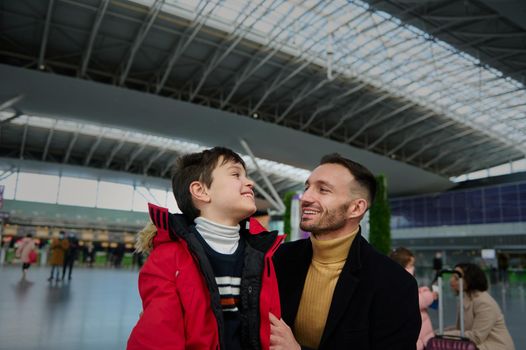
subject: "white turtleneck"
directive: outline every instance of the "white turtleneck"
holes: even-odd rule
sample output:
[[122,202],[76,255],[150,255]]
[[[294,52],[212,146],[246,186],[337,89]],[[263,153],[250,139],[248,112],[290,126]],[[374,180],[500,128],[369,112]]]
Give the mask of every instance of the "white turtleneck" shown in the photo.
[[240,232],[239,234],[240,226],[238,225],[234,226],[230,226],[219,224],[202,217],[197,217],[194,221],[196,225],[196,229],[210,247],[215,251],[222,254],[233,254],[236,250],[238,246],[240,237]]

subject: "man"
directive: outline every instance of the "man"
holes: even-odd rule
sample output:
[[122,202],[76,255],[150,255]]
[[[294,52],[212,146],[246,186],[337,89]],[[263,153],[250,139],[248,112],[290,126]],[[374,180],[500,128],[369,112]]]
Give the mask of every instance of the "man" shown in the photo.
[[301,229],[311,232],[311,238],[283,244],[274,256],[282,309],[282,320],[271,315],[271,349],[317,349],[402,350],[415,349],[421,324],[418,300],[418,291],[415,279],[400,266],[374,249],[360,234],[360,221],[372,203],[376,190],[375,178],[367,168],[335,153],[324,157],[306,181],[305,191],[301,199]]
[[66,270],[69,269],[68,275],[68,279],[71,280],[72,276],[72,270],[75,262],[78,256],[79,242],[75,234],[71,233],[68,235],[69,249],[65,252],[65,256],[62,273],[62,280],[64,280],[66,275]]
[[247,228],[247,220],[256,210],[252,181],[247,176],[244,161],[239,155],[226,148],[216,147],[208,150],[183,156],[179,159],[172,180],[172,186],[177,203],[183,214],[172,214],[166,209],[149,204],[150,218],[155,225],[145,229],[140,236],[141,250],[152,250],[139,274],[139,289],[143,303],[143,312],[128,341],[127,350],[225,349],[232,350],[269,349],[270,337],[270,326],[269,313],[280,313],[279,294],[271,257],[283,239],[274,232],[267,232],[252,218]]
[[60,271],[59,269],[64,265],[65,255],[69,247],[69,241],[65,237],[65,232],[60,230],[58,239],[54,237],[51,242],[50,249],[50,254],[49,263],[51,266],[51,273],[48,281],[53,281],[54,272],[56,271],[56,282],[60,281],[59,277]]

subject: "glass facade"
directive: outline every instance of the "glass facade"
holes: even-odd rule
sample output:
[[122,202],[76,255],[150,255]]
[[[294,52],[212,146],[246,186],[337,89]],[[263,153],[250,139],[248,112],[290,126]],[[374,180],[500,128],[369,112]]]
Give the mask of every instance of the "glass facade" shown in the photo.
[[398,198],[391,200],[391,225],[392,229],[402,228],[425,227],[449,225],[460,225],[494,223],[526,222],[526,182],[480,188],[461,190],[425,196]]

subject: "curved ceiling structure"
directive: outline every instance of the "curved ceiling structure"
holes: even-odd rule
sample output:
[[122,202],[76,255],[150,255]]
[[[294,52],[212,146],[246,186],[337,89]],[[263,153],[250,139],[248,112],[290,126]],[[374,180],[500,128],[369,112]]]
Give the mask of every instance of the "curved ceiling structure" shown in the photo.
[[[317,1],[267,1],[77,0],[57,0],[41,1],[20,0],[2,3],[0,35],[2,74],[12,71],[9,83],[4,79],[0,93],[3,101],[24,94],[15,106],[22,113],[65,119],[76,119],[192,140],[204,145],[223,144],[239,150],[239,137],[248,138],[257,156],[304,168],[312,167],[321,154],[334,150],[357,157],[376,171],[389,174],[395,194],[414,193],[433,183],[427,190],[447,188],[449,177],[523,158],[526,152],[525,132],[526,97],[521,70],[524,41],[517,40],[509,55],[487,57],[476,53],[483,49],[505,47],[503,42],[493,43],[494,39],[523,39],[524,31],[501,14],[482,5],[461,9],[452,7],[452,1],[435,1],[432,6],[403,1]],[[458,38],[470,38],[471,25],[491,25],[504,29],[492,38],[485,37],[465,45],[449,40],[451,33],[464,32]],[[81,157],[89,165],[98,147],[90,154],[90,146]],[[46,71],[29,75],[29,69]],[[69,80],[57,80],[59,75],[68,76]],[[21,73],[11,66],[26,68]],[[461,52],[467,46],[469,54]],[[157,161],[166,162],[160,155]]]

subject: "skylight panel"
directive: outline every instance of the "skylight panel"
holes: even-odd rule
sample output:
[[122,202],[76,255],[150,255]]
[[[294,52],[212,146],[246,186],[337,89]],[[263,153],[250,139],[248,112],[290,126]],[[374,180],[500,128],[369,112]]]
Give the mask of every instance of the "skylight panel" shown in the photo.
[[[526,100],[526,92],[523,84],[503,75],[499,70],[481,65],[479,60],[467,53],[458,51],[450,45],[415,27],[404,23],[385,12],[371,10],[368,4],[360,1],[279,1],[250,2],[250,17],[239,29],[249,31],[251,40],[260,40],[262,44],[277,47],[289,53],[299,55],[318,64],[326,64],[329,33],[333,29],[333,49],[334,53],[333,74],[340,74],[367,82],[394,95],[400,96],[442,113],[454,120],[466,122],[478,130],[486,133],[491,130],[490,135],[507,143],[508,136],[498,131],[506,128],[490,128],[495,123],[515,128],[516,122],[509,119],[515,109],[514,105]],[[240,0],[226,0],[219,2],[214,1],[206,2],[205,13],[217,6],[206,25],[217,25],[223,30],[235,28],[234,21],[241,21],[239,13],[248,3]],[[184,0],[177,2],[169,0],[163,9],[192,20],[198,10],[196,2]],[[481,114],[488,114],[487,109],[495,106],[504,109],[510,109],[512,113],[501,113],[490,111],[492,119],[478,118]],[[516,130],[517,137],[526,141],[525,129]],[[505,95],[515,89],[519,89],[515,94],[517,102]],[[153,0],[132,0],[149,6]],[[475,125],[468,120],[484,121]],[[518,148],[523,150],[526,146],[518,144]],[[470,106],[458,106],[459,102]],[[408,80],[419,83],[412,85]]]

